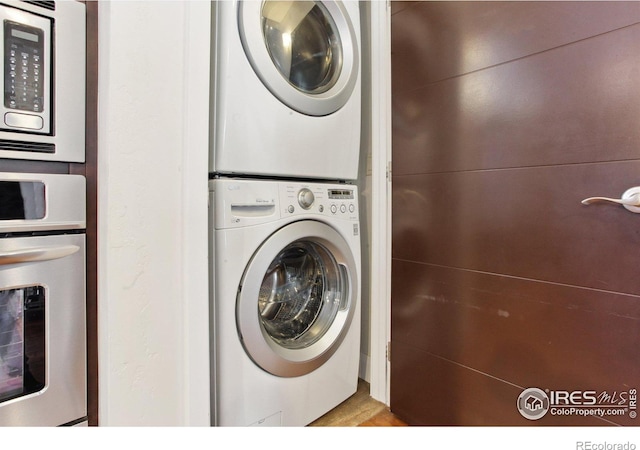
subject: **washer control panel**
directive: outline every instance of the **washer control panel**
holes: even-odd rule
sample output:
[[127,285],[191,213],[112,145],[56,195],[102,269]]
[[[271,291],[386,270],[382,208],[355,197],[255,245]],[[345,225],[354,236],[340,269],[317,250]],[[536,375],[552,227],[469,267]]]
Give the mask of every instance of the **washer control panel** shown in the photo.
[[356,186],[346,185],[338,185],[332,184],[284,182],[280,184],[280,195],[281,209],[285,215],[292,215],[306,213],[317,213],[325,216],[341,218],[348,220],[358,220],[357,194],[357,190]]
[[344,184],[332,184],[240,179],[216,179],[209,181],[210,197],[210,219],[215,229],[235,228],[256,225],[290,217],[304,219],[338,219],[353,222],[354,236],[359,233],[358,187]]

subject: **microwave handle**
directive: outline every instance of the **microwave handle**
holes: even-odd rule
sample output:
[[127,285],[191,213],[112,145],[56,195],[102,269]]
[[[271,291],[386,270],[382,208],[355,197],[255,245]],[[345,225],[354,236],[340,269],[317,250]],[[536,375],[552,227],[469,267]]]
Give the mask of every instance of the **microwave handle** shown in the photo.
[[27,248],[4,252],[0,252],[0,265],[5,265],[29,262],[45,261],[57,259],[65,257],[75,253],[81,248],[75,245],[62,245],[64,246],[43,247]]

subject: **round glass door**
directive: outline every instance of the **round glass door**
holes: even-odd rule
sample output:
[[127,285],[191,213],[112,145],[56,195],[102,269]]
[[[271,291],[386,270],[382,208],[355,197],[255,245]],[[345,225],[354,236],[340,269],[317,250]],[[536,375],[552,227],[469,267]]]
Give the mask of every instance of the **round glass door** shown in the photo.
[[341,1],[266,0],[264,1],[240,1],[238,5],[238,20],[240,36],[245,53],[255,73],[269,91],[284,104],[301,113],[316,116],[328,115],[340,109],[349,99],[357,83],[359,72],[358,40],[352,21],[360,18],[351,18]]
[[327,91],[335,84],[342,67],[342,46],[336,25],[323,3],[312,1],[282,1],[266,0],[263,5],[261,14],[264,39],[270,57],[282,76],[294,87],[305,93],[319,93]]
[[318,341],[330,327],[345,297],[344,286],[346,286],[334,257],[321,245],[314,242],[301,240],[288,245],[274,259],[268,268],[261,284],[258,300],[258,311],[261,323],[267,335],[276,343],[284,348],[295,349],[307,347]]
[[307,220],[290,224],[272,234],[254,254],[244,273],[237,299],[236,316],[239,334],[246,353],[259,367],[275,375],[286,377],[298,376],[311,372],[326,362],[337,349],[346,335],[357,305],[357,292],[356,261],[348,244],[336,230],[324,223]]

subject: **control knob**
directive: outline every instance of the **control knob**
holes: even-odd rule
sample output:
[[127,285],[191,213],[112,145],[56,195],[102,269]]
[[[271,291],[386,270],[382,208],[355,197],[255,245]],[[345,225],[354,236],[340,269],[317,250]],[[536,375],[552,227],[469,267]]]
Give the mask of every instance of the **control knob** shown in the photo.
[[313,192],[307,188],[302,188],[298,193],[298,201],[300,205],[303,209],[308,210],[312,205],[315,199]]

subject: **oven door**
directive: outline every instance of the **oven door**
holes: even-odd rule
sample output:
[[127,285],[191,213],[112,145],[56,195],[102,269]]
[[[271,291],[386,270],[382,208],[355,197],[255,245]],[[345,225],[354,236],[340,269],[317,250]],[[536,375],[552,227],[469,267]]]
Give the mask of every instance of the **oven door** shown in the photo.
[[84,274],[85,256],[85,233],[71,233],[46,236],[12,237],[0,239],[0,426],[53,426],[76,423],[86,418],[85,280]]

